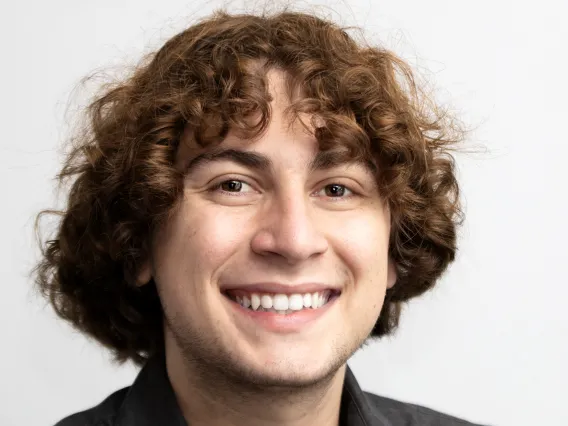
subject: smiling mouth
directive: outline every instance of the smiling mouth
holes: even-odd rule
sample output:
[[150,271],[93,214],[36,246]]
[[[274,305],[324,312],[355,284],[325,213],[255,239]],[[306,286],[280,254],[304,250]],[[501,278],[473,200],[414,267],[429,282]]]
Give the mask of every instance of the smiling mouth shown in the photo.
[[341,292],[337,290],[327,290],[310,293],[282,294],[266,293],[253,293],[233,290],[223,292],[224,296],[248,310],[260,312],[271,312],[283,315],[287,315],[308,310],[316,310],[321,308],[340,296]]

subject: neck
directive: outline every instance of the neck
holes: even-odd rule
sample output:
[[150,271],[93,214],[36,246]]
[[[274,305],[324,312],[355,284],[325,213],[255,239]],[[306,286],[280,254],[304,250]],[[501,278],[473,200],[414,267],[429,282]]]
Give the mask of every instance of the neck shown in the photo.
[[261,387],[231,378],[222,371],[206,371],[194,362],[186,359],[176,345],[166,345],[166,366],[169,378],[184,418],[190,426],[216,425],[233,426],[310,426],[314,424],[324,426],[338,426],[341,397],[346,367],[344,365],[331,375],[317,383],[306,387]]

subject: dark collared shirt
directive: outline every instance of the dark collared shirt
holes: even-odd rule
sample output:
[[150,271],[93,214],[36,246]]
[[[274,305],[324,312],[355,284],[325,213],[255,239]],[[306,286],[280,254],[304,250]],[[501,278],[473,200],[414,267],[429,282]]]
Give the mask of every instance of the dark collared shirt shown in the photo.
[[[184,419],[167,376],[163,357],[156,357],[148,362],[140,372],[133,385],[113,393],[96,407],[71,415],[54,426],[189,426]],[[386,398],[362,391],[350,369],[347,368],[344,384],[340,412],[340,426],[476,426],[469,422],[437,412],[427,408]]]

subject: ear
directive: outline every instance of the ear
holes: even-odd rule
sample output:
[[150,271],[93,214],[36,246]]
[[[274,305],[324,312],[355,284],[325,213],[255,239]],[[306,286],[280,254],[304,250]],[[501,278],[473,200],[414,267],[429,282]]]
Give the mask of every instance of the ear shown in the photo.
[[389,257],[388,265],[387,282],[387,287],[388,289],[393,288],[397,280],[397,273],[395,264],[393,260]]
[[152,277],[152,273],[151,262],[148,260],[141,265],[139,272],[138,270],[136,285],[139,287],[146,285],[151,279]]

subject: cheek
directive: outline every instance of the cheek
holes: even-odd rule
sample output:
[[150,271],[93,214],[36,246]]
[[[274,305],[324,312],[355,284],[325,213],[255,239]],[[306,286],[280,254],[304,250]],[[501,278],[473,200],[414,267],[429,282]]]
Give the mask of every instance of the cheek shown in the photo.
[[364,215],[360,213],[341,221],[341,225],[336,227],[333,232],[334,250],[341,261],[347,268],[352,281],[348,289],[349,296],[346,300],[347,315],[354,319],[354,323],[365,329],[365,332],[373,326],[381,310],[387,286],[388,266],[388,250],[390,229],[387,219],[377,213],[371,212]]
[[244,218],[215,209],[198,208],[187,202],[170,219],[169,223],[157,236],[154,246],[156,269],[163,276],[164,281],[186,286],[209,280],[212,276],[236,250],[245,246],[246,242],[246,231],[247,227],[243,225]]
[[237,212],[228,210],[211,209],[211,211],[203,211],[197,216],[188,221],[187,226],[192,229],[193,235],[191,243],[193,255],[200,259],[204,264],[207,264],[216,269],[228,260],[236,251],[245,249],[249,246],[248,234],[250,220]]
[[235,226],[234,220],[218,212],[201,210],[183,205],[169,221],[167,226],[163,228],[155,240],[153,273],[163,307],[167,317],[172,321],[180,321],[177,325],[185,327],[191,324],[198,328],[205,328],[209,326],[208,322],[216,313],[217,283],[219,274],[238,250],[242,250],[245,243],[244,238],[245,226]]
[[382,216],[375,214],[369,213],[365,215],[354,215],[340,222],[340,227],[336,222],[332,232],[334,244],[337,253],[356,275],[357,281],[363,277],[376,279],[386,273],[388,262],[389,226]]

